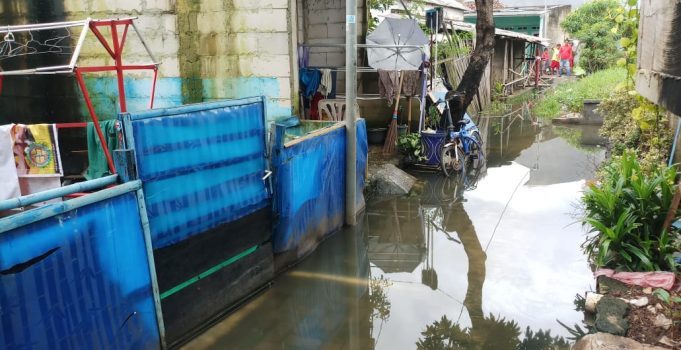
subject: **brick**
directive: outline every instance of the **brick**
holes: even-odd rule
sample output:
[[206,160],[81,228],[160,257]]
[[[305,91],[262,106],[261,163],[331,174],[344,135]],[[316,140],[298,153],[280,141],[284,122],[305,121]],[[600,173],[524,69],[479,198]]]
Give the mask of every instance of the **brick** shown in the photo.
[[238,67],[239,65],[239,70],[242,76],[273,77],[286,77],[290,76],[290,63],[289,56],[285,55],[262,55],[255,57],[248,56],[244,57],[240,57]]
[[319,24],[309,25],[307,29],[307,34],[309,38],[327,38],[328,36],[328,27],[326,23],[322,24]]
[[266,9],[262,10],[238,10],[234,12],[231,18],[231,28],[232,32],[288,32],[288,15],[287,10],[277,9]]
[[279,92],[280,90],[279,96],[282,98],[291,98],[291,79],[287,77],[281,77],[277,79],[279,86]]
[[333,10],[334,9],[328,10],[310,10],[308,13],[307,22],[311,25],[315,24],[336,23],[344,23],[345,15],[345,11]]
[[288,0],[233,0],[233,4],[234,8],[239,9],[288,9]]
[[226,11],[216,11],[212,12],[202,12],[197,14],[197,24],[199,33],[225,33],[228,31],[230,18],[230,13]]

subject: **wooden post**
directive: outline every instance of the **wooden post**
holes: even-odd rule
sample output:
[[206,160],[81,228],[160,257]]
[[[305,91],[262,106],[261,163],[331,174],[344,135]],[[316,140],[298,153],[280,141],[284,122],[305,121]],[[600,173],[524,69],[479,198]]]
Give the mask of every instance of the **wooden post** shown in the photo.
[[505,41],[504,52],[503,72],[503,84],[506,84],[507,80],[508,72],[508,39],[505,38],[504,41]]

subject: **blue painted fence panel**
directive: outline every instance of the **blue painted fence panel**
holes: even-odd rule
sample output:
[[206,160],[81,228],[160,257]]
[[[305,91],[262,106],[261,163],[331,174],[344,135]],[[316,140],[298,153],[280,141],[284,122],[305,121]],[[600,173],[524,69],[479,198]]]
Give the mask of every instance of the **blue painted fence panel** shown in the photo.
[[[161,346],[153,298],[148,260],[135,192],[128,192],[7,231],[0,234],[0,348],[7,349],[155,349]],[[34,215],[29,211],[15,216]]]
[[[338,128],[328,133],[314,137],[284,148],[286,125],[276,125],[276,139],[273,148],[274,192],[275,196],[274,203],[275,213],[279,220],[273,234],[273,247],[275,254],[294,249],[300,249],[302,254],[315,247],[318,240],[326,235],[339,229],[343,225],[345,217],[345,156],[346,134],[344,127]],[[357,123],[357,208],[362,208],[364,204],[363,189],[364,189],[367,155],[366,124],[361,118]]]
[[265,151],[265,108],[262,98],[251,98],[158,110],[122,116],[133,130],[126,130],[126,134],[131,132],[135,150],[138,174],[143,183],[154,249],[163,248],[220,225],[241,218],[267,206],[270,200],[263,179],[266,170]]

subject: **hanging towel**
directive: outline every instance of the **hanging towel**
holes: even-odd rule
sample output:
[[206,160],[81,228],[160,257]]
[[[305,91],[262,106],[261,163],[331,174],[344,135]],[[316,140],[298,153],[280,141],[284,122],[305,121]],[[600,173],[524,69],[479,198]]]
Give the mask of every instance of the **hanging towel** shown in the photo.
[[396,94],[396,90],[398,85],[398,72],[379,69],[378,71],[379,79],[379,85],[378,83],[380,97],[387,101],[388,105],[392,105]]
[[315,69],[310,69],[304,68],[299,71],[300,86],[302,91],[303,91],[304,97],[312,97],[317,91],[319,87],[321,78],[321,74],[319,70]]
[[61,175],[61,161],[59,155],[59,149],[56,128],[54,124],[40,124],[26,125],[18,124],[13,127],[14,154],[16,161],[17,174],[19,177],[23,176],[40,175]]
[[12,130],[15,124],[9,124],[0,126],[0,200],[4,200],[18,197],[21,195],[20,190],[19,183],[13,150],[13,145]]
[[[90,180],[106,176],[111,174],[108,164],[107,159],[102,147],[97,133],[94,124],[90,122],[87,126],[88,159],[89,165],[85,175],[86,179]],[[102,131],[110,153],[113,154],[113,150],[118,148],[118,141],[116,129],[116,120],[105,120],[99,122]]]
[[422,75],[421,71],[416,70],[412,71],[402,71],[403,77],[403,84],[402,82],[403,87],[402,91],[405,96],[410,97],[414,96],[421,92],[422,86]]
[[333,88],[333,83],[331,71],[330,69],[322,69],[320,70],[321,74],[321,78],[319,87],[318,92],[320,92],[324,97],[328,97]]
[[309,57],[309,51],[310,51],[309,47],[304,46],[299,44],[298,49],[298,64],[299,68],[306,68],[308,67]]

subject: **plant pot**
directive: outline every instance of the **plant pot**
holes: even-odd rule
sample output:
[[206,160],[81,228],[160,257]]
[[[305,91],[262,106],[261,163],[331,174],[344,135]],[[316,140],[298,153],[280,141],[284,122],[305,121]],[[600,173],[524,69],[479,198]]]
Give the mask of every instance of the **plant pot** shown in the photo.
[[387,134],[387,128],[371,128],[367,129],[367,137],[368,143],[374,145],[378,145],[383,144],[386,138]]
[[406,134],[408,130],[408,126],[406,124],[402,124],[397,126],[398,134],[398,136],[401,136]]
[[421,133],[421,138],[423,145],[424,154],[426,158],[425,165],[439,165],[441,162],[440,156],[441,158],[440,152],[444,143],[445,138],[446,134],[444,131],[438,131],[434,133]]

